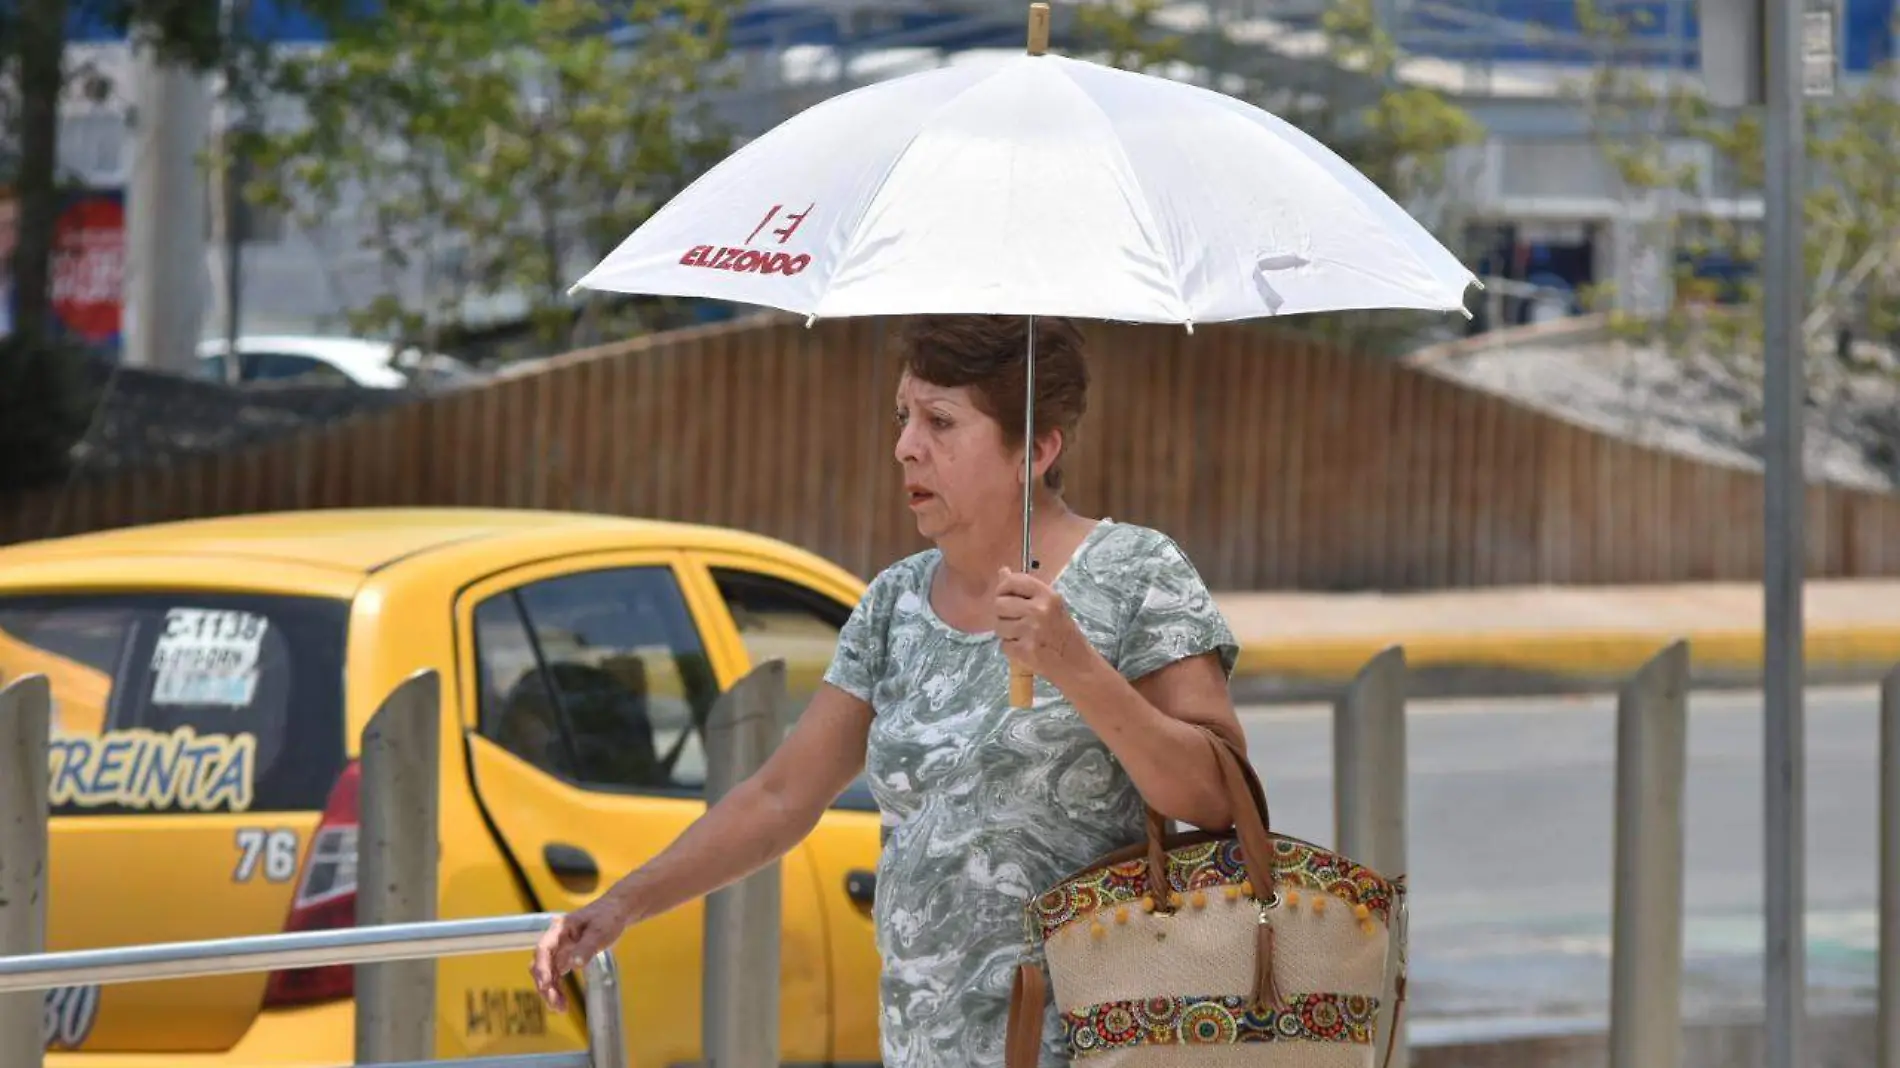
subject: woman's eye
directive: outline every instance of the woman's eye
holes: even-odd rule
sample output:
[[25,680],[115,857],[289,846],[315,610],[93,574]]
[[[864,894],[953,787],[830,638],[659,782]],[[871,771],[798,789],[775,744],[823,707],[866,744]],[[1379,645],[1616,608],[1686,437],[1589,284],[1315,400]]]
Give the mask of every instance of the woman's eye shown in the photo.
[[951,421],[947,418],[942,416],[932,415],[931,422],[934,427],[938,429],[948,429],[951,425]]

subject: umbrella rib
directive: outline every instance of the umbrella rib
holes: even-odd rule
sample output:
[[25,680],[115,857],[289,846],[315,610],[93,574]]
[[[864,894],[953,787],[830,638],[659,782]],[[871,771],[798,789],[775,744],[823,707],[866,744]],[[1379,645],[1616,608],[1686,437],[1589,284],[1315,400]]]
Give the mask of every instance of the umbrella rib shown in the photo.
[[[862,222],[876,204],[889,180],[889,176],[898,166],[935,118],[986,79],[977,78],[936,104],[918,123],[901,148],[890,154],[888,162],[864,202],[864,208],[852,226],[850,243],[843,249],[825,277],[823,285],[814,303],[815,307],[822,308],[831,291],[832,285],[838,273],[850,260],[862,242],[865,232]],[[815,313],[813,318],[823,317]]]
[[[1320,158],[1303,153],[1295,157],[1295,162],[1304,162],[1320,174],[1336,181],[1346,196],[1346,206],[1376,229],[1386,229],[1397,238],[1399,247],[1411,264],[1435,283],[1439,281],[1438,275],[1422,251],[1398,229],[1391,226],[1386,214],[1368,196],[1384,196],[1377,186],[1347,164],[1345,169],[1363,180],[1366,189],[1354,189],[1351,182],[1341,180]],[[1433,288],[1368,273],[1363,266],[1326,258],[1342,268],[1422,299],[1432,301],[1430,308],[1447,311],[1462,309],[1462,299],[1455,305],[1447,305],[1442,295]],[[1253,116],[1242,109],[1246,105],[1232,98],[1224,98],[1222,107],[1215,110],[1221,121],[1240,124],[1249,129],[1262,128]],[[1311,135],[1269,113],[1261,112],[1302,137],[1312,141]],[[1415,226],[1421,225],[1406,214],[1403,219]],[[1381,305],[1366,305],[1370,308],[1385,307]],[[1270,133],[1281,133],[1266,126]]]
[[1179,265],[1167,251],[1158,222],[1147,199],[1147,191],[1117,128],[1107,112],[1097,100],[1073,79],[1064,79],[1101,117],[1110,134],[1110,139],[1127,172],[1140,194],[1136,205],[1145,228],[1153,237],[1156,243],[1154,251],[1167,267],[1167,273],[1176,307],[1181,318],[1191,326],[1193,320],[1192,311],[1184,296]]
[[[1392,278],[1371,274],[1361,265],[1329,257],[1317,257],[1319,261],[1331,264],[1337,269],[1410,294],[1423,300],[1432,302],[1429,310],[1437,310],[1445,312],[1466,311],[1467,319],[1470,315],[1461,302],[1457,307],[1446,305],[1441,294]],[[1356,310],[1377,310],[1391,307],[1385,304],[1370,304]]]
[[[1216,110],[1227,121],[1256,129],[1264,129],[1296,146],[1303,141],[1315,151],[1298,154],[1315,170],[1333,180],[1367,221],[1393,234],[1416,268],[1431,278],[1434,284],[1445,282],[1427,250],[1417,246],[1414,236],[1431,237],[1421,223],[1362,172],[1332,152],[1324,143],[1296,124],[1263,109],[1249,107],[1244,101],[1216,93],[1220,107]],[[1387,280],[1390,284],[1424,298],[1443,302],[1440,294],[1433,290]],[[1462,296],[1476,278],[1469,268],[1446,253],[1468,279],[1460,289],[1459,309],[1463,307]]]

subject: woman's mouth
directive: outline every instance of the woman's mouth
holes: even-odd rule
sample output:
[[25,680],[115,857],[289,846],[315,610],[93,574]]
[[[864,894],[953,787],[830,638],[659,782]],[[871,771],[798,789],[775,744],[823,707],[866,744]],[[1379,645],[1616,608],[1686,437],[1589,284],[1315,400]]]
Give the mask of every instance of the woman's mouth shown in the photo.
[[934,494],[926,490],[916,487],[907,487],[909,503],[913,508],[934,499]]

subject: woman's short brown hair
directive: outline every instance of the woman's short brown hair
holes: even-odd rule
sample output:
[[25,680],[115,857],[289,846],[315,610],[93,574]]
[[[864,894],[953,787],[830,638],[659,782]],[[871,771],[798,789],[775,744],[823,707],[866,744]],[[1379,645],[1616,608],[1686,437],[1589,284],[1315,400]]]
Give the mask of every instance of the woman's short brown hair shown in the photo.
[[[1028,317],[996,315],[926,315],[909,319],[901,333],[904,370],[918,379],[943,388],[968,388],[978,408],[999,423],[1011,448],[1022,445],[1026,384]],[[1089,377],[1083,333],[1069,319],[1057,317],[1036,317],[1034,425],[1037,437],[1057,428],[1063,433],[1063,455],[1074,441],[1087,407]],[[1062,454],[1045,474],[1044,484],[1054,491],[1062,490]]]

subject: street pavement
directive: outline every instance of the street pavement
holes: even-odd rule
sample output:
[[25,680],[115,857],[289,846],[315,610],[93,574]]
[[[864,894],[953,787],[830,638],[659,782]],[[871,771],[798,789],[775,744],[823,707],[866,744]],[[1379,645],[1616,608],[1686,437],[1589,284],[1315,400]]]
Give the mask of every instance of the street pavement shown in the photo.
[[[1608,1003],[1613,827],[1614,697],[1414,701],[1408,709],[1408,829],[1414,1041],[1603,1019]],[[1760,693],[1697,693],[1691,697],[1686,815],[1685,1013],[1693,1017],[1759,1008],[1762,988],[1762,734]],[[1812,1007],[1871,1006],[1877,945],[1877,693],[1870,687],[1811,689],[1807,697],[1807,928]],[[1251,755],[1266,785],[1274,829],[1328,845],[1332,841],[1330,708],[1302,705],[1243,707]]]

